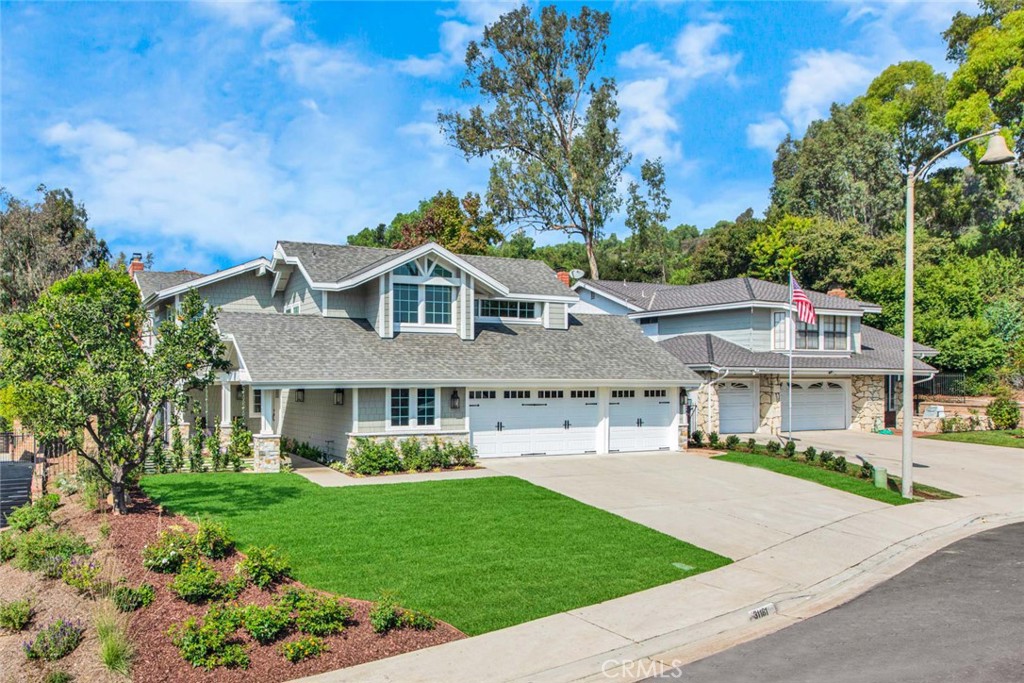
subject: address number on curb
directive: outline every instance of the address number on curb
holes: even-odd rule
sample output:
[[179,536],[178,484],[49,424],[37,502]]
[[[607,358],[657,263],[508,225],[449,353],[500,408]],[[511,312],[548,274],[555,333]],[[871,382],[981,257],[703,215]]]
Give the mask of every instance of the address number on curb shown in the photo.
[[775,604],[769,602],[768,604],[761,606],[749,611],[749,617],[751,621],[759,620],[767,617],[776,612]]

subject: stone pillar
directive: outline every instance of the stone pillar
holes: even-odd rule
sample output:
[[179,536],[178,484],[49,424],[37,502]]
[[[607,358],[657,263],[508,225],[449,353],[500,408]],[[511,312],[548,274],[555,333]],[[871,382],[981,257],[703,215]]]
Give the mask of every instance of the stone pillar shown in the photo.
[[777,435],[781,432],[782,418],[782,402],[783,380],[781,375],[762,375],[759,380],[759,426],[757,431],[766,432],[772,435]]
[[274,435],[258,434],[253,436],[254,472],[259,473],[273,473],[280,472],[281,460],[281,452],[280,435]]
[[878,431],[884,427],[886,402],[884,377],[880,375],[854,375],[851,381],[851,428],[862,431]]

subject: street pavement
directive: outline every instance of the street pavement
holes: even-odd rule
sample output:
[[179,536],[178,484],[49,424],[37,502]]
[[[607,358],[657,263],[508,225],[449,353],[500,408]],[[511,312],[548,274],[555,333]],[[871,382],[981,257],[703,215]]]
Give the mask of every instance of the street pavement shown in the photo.
[[889,680],[904,683],[1007,683],[1024,679],[1024,524],[1019,523],[988,530],[955,543],[846,604],[765,637],[744,644],[648,680],[699,683],[747,681],[762,683],[873,683]]

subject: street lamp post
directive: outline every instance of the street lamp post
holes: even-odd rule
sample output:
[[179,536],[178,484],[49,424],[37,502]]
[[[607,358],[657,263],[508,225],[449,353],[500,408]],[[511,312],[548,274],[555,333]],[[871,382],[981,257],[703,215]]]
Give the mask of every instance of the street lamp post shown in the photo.
[[980,164],[990,165],[1010,163],[1016,159],[1009,149],[1005,139],[997,128],[961,140],[938,153],[918,169],[912,164],[908,170],[907,179],[906,214],[904,340],[902,403],[903,418],[902,439],[902,478],[901,493],[904,498],[912,499],[913,493],[913,378],[914,250],[914,222],[915,182],[923,177],[935,162],[967,143],[986,137],[990,138],[985,155],[979,160]]

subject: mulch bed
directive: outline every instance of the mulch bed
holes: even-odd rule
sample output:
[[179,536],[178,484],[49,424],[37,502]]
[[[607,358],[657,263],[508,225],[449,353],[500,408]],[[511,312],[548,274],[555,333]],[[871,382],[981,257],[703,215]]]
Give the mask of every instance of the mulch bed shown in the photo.
[[440,474],[454,472],[487,469],[483,466],[479,465],[471,466],[433,469],[424,471],[414,471],[408,470],[397,472],[383,472],[378,474],[370,475],[358,474],[343,470],[335,470],[350,478],[357,479],[393,478],[411,475],[434,474]]
[[[273,644],[261,646],[240,629],[237,637],[245,644],[252,660],[248,669],[227,669],[222,667],[211,671],[193,667],[183,659],[167,634],[167,629],[193,615],[202,616],[209,606],[188,604],[173,594],[168,587],[174,575],[149,572],[141,564],[141,548],[156,540],[159,531],[175,525],[192,532],[195,527],[189,520],[165,513],[136,491],[130,515],[110,517],[112,530],[109,540],[121,572],[132,586],[147,582],[157,588],[154,603],[132,614],[129,624],[129,633],[139,653],[135,662],[132,676],[135,681],[190,682],[268,682],[285,681],[371,661],[463,638],[466,634],[440,621],[432,632],[400,629],[382,636],[374,633],[367,618],[373,603],[345,598],[354,608],[354,621],[342,634],[324,637],[330,651],[315,658],[294,664],[288,663],[277,650],[279,643],[297,639],[301,634],[292,634]],[[238,598],[238,603],[268,605],[282,591],[290,586],[302,587],[301,583],[288,581],[267,592],[250,585]],[[237,552],[225,559],[210,562],[226,580],[233,575],[235,564],[243,557]]]

